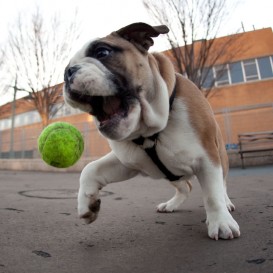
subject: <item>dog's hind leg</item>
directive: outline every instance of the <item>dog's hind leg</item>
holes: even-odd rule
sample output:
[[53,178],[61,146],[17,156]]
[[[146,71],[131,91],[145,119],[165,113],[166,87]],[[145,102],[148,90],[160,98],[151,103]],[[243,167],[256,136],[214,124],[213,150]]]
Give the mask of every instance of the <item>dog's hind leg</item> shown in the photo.
[[168,201],[164,203],[159,204],[157,207],[157,211],[160,212],[172,212],[178,208],[187,198],[192,188],[190,181],[185,180],[181,180],[179,181],[173,182],[169,182],[175,187],[176,191],[174,197],[172,198]]

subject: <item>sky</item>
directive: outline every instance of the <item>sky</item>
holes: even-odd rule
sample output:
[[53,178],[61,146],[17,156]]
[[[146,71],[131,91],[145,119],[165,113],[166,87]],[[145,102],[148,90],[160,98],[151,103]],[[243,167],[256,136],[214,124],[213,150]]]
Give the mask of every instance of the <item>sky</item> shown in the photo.
[[[92,38],[101,37],[128,24],[136,22],[145,22],[152,25],[155,23],[144,7],[141,0],[50,0],[0,0],[0,44],[4,44],[7,34],[7,27],[13,23],[19,12],[31,13],[37,5],[46,16],[52,14],[57,11],[62,15],[63,20],[71,20],[75,8],[78,8],[82,29],[78,43],[79,47]],[[227,0],[238,3],[237,8],[230,12],[230,18],[220,31],[220,36],[228,35],[237,32],[238,30],[242,31],[242,23],[245,31],[269,27],[273,28],[273,17],[272,13],[273,7],[273,0]],[[156,38],[153,50],[158,51],[164,50],[167,47],[162,38]],[[11,96],[5,95],[1,95],[0,104],[1,105],[11,100]]]

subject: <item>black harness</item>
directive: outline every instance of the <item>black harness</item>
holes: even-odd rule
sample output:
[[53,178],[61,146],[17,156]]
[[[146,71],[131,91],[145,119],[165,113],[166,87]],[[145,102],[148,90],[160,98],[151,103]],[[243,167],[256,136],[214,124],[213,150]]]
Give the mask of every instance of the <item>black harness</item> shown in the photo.
[[[148,139],[152,141],[154,146],[147,148],[144,149],[147,154],[152,160],[154,163],[159,169],[166,177],[169,181],[176,181],[182,178],[184,176],[178,176],[169,171],[162,162],[159,158],[156,151],[157,141],[160,132],[159,132],[151,136],[145,138],[141,136],[139,138],[132,140],[134,143],[142,147],[146,139]],[[169,99],[170,108],[170,112],[172,110],[172,106],[175,96],[176,92],[175,87]]]

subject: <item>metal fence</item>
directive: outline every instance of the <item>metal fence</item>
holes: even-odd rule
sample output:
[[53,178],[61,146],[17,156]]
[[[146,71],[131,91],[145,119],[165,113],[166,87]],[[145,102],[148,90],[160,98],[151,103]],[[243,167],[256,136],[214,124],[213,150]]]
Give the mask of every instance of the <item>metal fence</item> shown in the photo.
[[214,113],[217,121],[221,129],[226,145],[227,150],[233,150],[238,148],[238,134],[246,133],[250,132],[273,131],[273,104],[271,101],[270,103],[254,105],[241,106],[216,110]]
[[[11,135],[11,130],[0,131],[0,158],[39,158],[40,156],[38,151],[38,147],[37,142],[39,136],[42,131],[40,124],[37,124],[37,126],[26,127],[22,127],[14,128],[14,136]],[[102,155],[108,152],[109,148],[107,143],[105,139],[97,132],[97,129],[88,122],[72,124],[79,129],[84,139],[85,149],[84,147],[83,157],[97,157]]]
[[[273,131],[273,103],[267,103],[267,104],[219,109],[215,111],[215,117],[220,127],[228,150],[238,149],[238,143],[237,135],[241,133],[265,131]],[[39,158],[40,156],[37,147],[37,140],[42,130],[41,125],[37,123],[36,125],[14,128],[14,132],[13,143],[11,143],[11,130],[7,129],[7,130],[0,131],[0,158]],[[85,146],[83,157],[99,157],[105,154],[110,150],[107,141],[100,135],[92,122],[75,123],[74,125],[80,130],[84,138]]]

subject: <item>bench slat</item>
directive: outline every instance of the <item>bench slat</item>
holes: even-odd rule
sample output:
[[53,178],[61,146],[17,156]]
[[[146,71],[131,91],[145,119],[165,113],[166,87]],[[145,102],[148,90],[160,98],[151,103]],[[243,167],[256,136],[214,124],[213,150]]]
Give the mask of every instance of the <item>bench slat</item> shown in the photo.
[[244,163],[243,158],[244,160],[243,154],[246,153],[252,153],[259,152],[272,151],[273,149],[273,131],[266,131],[262,132],[251,132],[238,134],[239,146],[239,151],[238,151],[241,156],[242,164],[242,168],[244,168]]
[[258,152],[271,151],[273,150],[273,146],[272,148],[262,148],[258,149],[260,148],[254,149],[247,149],[239,150],[239,153],[243,153]]

